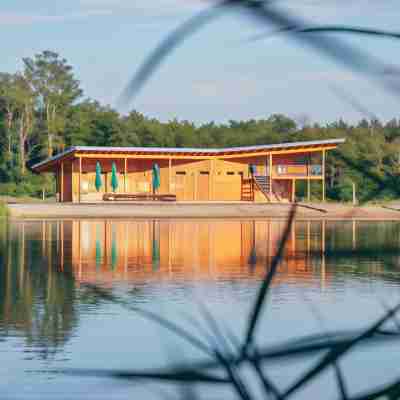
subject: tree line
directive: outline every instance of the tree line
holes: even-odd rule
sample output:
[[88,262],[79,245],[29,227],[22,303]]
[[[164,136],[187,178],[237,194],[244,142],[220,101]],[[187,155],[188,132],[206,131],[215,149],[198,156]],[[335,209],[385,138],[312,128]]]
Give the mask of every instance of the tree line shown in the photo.
[[326,124],[311,123],[305,120],[300,122],[281,114],[274,114],[263,119],[220,123],[211,122],[199,125],[185,120],[160,121],[146,116],[135,110],[126,115],[121,115],[117,111],[94,100],[86,98],[71,65],[56,52],[45,51],[30,58],[23,58],[23,69],[15,73],[0,73],[0,194],[36,196],[44,186],[48,193],[54,192],[54,179],[31,174],[29,166],[45,158],[56,154],[73,145],[120,146],[205,147],[225,147],[345,137],[347,143],[328,155],[326,181],[328,199],[347,201],[351,199],[353,181],[356,185],[358,197],[361,201],[374,200],[391,200],[399,197],[400,139],[400,120],[395,118],[384,123],[376,119],[363,119],[354,125],[341,120]]

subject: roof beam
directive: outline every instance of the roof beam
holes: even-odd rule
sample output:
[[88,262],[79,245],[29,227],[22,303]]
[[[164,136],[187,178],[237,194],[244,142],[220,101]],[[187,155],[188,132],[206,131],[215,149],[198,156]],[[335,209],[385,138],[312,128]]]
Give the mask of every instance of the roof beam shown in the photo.
[[226,154],[228,155],[221,154],[216,157],[222,159],[241,158],[248,157],[263,156],[271,154],[273,155],[284,154],[292,154],[301,153],[314,152],[318,152],[324,149],[327,150],[332,150],[338,147],[336,144],[331,146],[323,146],[308,148],[289,149],[285,149],[269,151],[252,152],[233,154]]

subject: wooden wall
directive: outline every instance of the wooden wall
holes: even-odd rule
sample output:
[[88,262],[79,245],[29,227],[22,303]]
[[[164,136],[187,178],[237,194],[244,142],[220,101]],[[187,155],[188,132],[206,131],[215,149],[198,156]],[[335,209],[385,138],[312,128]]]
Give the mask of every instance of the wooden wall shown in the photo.
[[[117,192],[139,193],[152,192],[152,167],[155,162],[160,166],[161,186],[157,192],[177,194],[177,201],[242,201],[242,179],[249,179],[249,164],[255,165],[258,174],[266,175],[269,167],[269,155],[262,156],[250,157],[200,160],[196,159],[173,159],[169,168],[170,163],[169,159],[127,159],[127,173],[125,177],[125,159],[99,159],[102,172],[102,187],[98,193],[95,188],[96,165],[97,159],[82,159],[82,174],[79,180],[79,159],[64,162],[63,201],[100,201],[104,193],[111,192],[111,177],[112,163],[115,162],[117,168],[119,185]],[[291,176],[283,176],[274,181],[273,188],[279,192],[282,199],[291,200]],[[307,157],[307,153],[302,154],[282,155],[273,155],[273,165],[293,165]],[[254,197],[254,201],[260,202],[267,201],[264,195],[256,189]],[[79,186],[81,186],[81,194],[79,199]],[[289,179],[288,183],[282,180]]]

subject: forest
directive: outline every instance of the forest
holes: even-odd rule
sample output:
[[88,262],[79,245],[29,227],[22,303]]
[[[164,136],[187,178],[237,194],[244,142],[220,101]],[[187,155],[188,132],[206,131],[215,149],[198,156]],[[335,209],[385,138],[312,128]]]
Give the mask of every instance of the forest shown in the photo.
[[356,183],[357,197],[360,202],[393,200],[399,198],[400,184],[400,119],[395,118],[386,122],[365,118],[353,125],[341,120],[325,124],[312,123],[305,120],[298,121],[281,114],[274,114],[261,119],[241,121],[231,120],[227,123],[211,122],[197,125],[189,121],[175,119],[164,123],[134,110],[124,116],[112,108],[85,97],[79,81],[75,76],[73,67],[56,52],[45,51],[30,58],[23,58],[23,69],[15,73],[0,73],[0,195],[19,196],[39,196],[43,188],[50,197],[54,192],[54,180],[50,177],[35,175],[30,170],[30,166],[71,146],[84,145],[107,146],[221,147],[336,138],[346,138],[346,143],[337,150],[328,154],[326,175],[327,199],[334,201],[350,201],[352,197],[352,183]]

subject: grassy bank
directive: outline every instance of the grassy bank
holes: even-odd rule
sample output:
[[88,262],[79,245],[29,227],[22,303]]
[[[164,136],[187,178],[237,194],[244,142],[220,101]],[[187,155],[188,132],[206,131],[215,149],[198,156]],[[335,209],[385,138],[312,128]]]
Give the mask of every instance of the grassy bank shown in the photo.
[[4,202],[0,200],[0,217],[3,217],[8,216],[9,212],[8,208],[5,202]]

